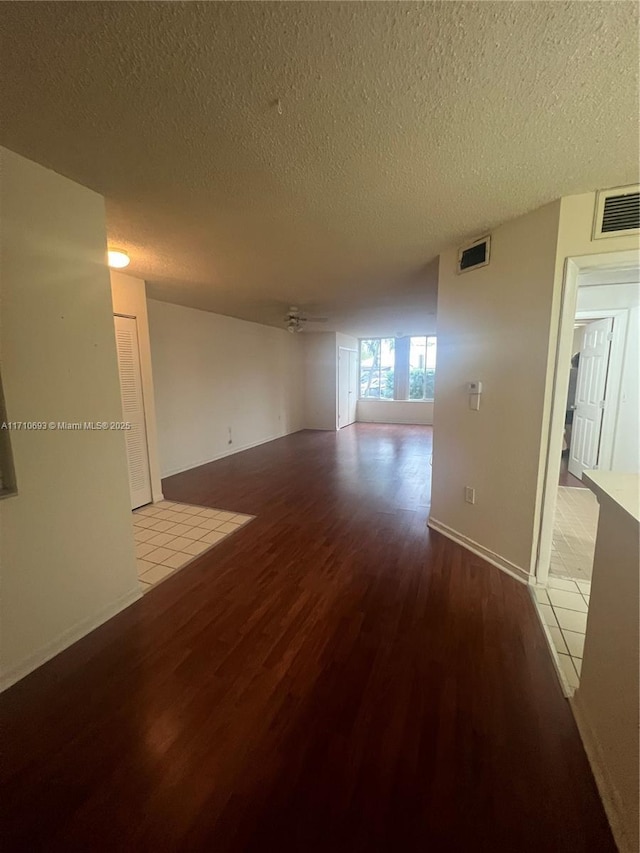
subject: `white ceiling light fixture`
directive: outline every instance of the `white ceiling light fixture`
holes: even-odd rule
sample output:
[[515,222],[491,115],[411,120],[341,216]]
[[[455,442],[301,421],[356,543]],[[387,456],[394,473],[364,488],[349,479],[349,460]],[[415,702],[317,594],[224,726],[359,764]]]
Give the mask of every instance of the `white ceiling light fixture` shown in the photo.
[[130,257],[125,251],[118,249],[108,249],[108,266],[115,269],[121,269],[127,267],[130,262]]

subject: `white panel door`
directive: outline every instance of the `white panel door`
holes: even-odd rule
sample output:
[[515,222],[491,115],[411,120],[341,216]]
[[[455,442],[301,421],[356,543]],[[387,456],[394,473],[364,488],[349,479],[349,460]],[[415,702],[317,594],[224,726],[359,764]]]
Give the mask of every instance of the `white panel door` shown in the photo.
[[339,348],[338,363],[338,428],[346,427],[349,423],[349,390],[350,372],[349,351],[343,348]]
[[354,423],[356,420],[357,401],[358,395],[357,391],[358,379],[358,361],[357,352],[349,350],[349,423]]
[[152,501],[149,463],[140,363],[136,319],[117,315],[114,317],[123,415],[123,421],[131,423],[131,428],[125,431],[131,502],[132,510]]
[[613,318],[606,318],[589,323],[585,328],[583,342],[578,367],[575,402],[568,467],[570,472],[580,479],[584,470],[597,468],[605,399],[613,323]]

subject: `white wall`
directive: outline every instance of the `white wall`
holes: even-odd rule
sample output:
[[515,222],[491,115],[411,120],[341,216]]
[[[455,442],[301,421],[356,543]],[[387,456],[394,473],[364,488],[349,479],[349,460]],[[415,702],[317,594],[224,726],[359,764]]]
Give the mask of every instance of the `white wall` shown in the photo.
[[114,313],[136,318],[146,430],[152,495],[154,503],[163,499],[160,470],[155,407],[155,395],[152,368],[145,281],[115,271],[111,271],[111,288]]
[[[595,193],[563,198],[493,230],[490,265],[459,276],[455,274],[456,248],[440,256],[438,299],[438,403],[434,412],[434,441],[432,525],[473,547],[477,543],[480,553],[522,577],[534,570],[543,500],[546,494],[544,531],[541,541],[541,564],[548,561],[553,512],[553,494],[559,471],[564,419],[564,400],[551,415],[562,290],[567,257],[591,255],[595,265],[610,254],[638,249],[638,236],[591,240]],[[480,412],[469,412],[464,386],[470,379],[482,380],[484,388]],[[558,357],[557,387],[567,388],[573,330]],[[476,505],[464,504],[463,485],[476,487]],[[548,448],[552,448],[555,462],[547,468]],[[576,304],[568,306],[572,318]]]
[[[523,578],[532,570],[539,463],[544,421],[543,412],[560,206],[559,200],[493,230],[490,265],[461,275],[456,274],[457,251],[455,247],[439,256],[437,402],[434,413],[434,438],[431,525],[472,545],[479,545],[482,553]],[[483,388],[480,411],[469,410],[466,382],[481,379]],[[464,486],[476,488],[476,505],[464,503]]]
[[[299,430],[303,427],[303,350],[298,337],[283,330],[149,299],[148,309],[155,392],[161,475],[165,476],[182,471]],[[229,444],[229,428],[233,444]]]
[[640,532],[638,513],[640,480],[632,475],[618,475],[607,472],[594,472],[594,479],[616,486],[609,493],[628,494],[628,507],[635,507],[635,515],[624,509],[603,490],[597,491],[600,507],[584,653],[579,687],[572,702],[581,734],[619,849],[623,853],[636,853],[639,848],[639,805],[640,799],[638,765],[639,746],[638,725],[639,668],[638,605],[639,596]]
[[337,429],[337,336],[335,332],[323,332],[319,333],[304,333],[298,337],[304,348],[304,425],[307,429],[333,430]]
[[640,284],[616,284],[614,285],[579,287],[576,311],[592,311],[612,309],[628,309],[628,317],[622,374],[620,378],[620,396],[617,413],[611,470],[630,473],[640,473]]
[[362,422],[399,424],[433,424],[434,401],[399,401],[365,400],[360,399],[357,406],[357,421]]
[[[3,197],[0,236],[2,314],[1,363],[8,418],[13,421],[70,422],[122,420],[109,275],[106,265],[106,237],[103,199],[96,194],[5,149],[0,149]],[[6,687],[140,596],[135,563],[124,434],[120,431],[13,431],[12,439],[18,494],[0,501],[0,535],[2,685]]]

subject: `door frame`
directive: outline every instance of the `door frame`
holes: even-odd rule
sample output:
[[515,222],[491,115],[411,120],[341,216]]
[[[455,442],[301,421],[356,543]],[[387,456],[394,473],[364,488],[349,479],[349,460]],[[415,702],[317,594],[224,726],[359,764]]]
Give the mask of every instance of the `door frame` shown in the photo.
[[[357,421],[358,378],[358,350],[351,347],[338,346],[337,380],[337,394],[336,419],[337,429],[339,430],[347,426],[351,425]],[[354,420],[346,424],[342,425],[340,422],[340,359],[342,353],[354,353],[356,357],[356,385],[354,392],[356,395],[356,412]]]
[[[637,268],[639,263],[638,249],[569,257],[565,261],[560,301],[559,319],[556,329],[556,343],[552,374],[549,383],[551,387],[551,404],[546,436],[546,450],[538,488],[541,512],[537,535],[535,570],[535,584],[546,585],[549,573],[564,428],[566,396],[566,389],[568,385],[574,322],[576,318],[576,307],[580,275],[593,270],[609,270],[612,274],[611,284],[615,284],[615,273]],[[623,349],[626,336],[626,323],[622,342]],[[599,311],[598,316],[603,317],[604,313]]]
[[354,384],[352,393],[354,398],[349,400],[349,407],[350,411],[353,410],[353,420],[349,421],[352,424],[357,422],[357,410],[359,394],[359,366],[358,351],[353,349],[349,349],[349,372],[350,380],[352,373],[351,369],[352,363],[352,355],[353,357],[353,374]]
[[[153,482],[151,460],[149,441],[148,416],[148,402],[146,398],[144,385],[143,364],[140,348],[140,344],[139,325],[137,316],[121,312],[113,311],[114,320],[117,317],[134,321],[136,329],[136,338],[138,353],[138,361],[140,369],[140,386],[143,409],[143,417],[145,437],[146,455],[147,466],[149,474],[149,484],[152,501],[148,502],[152,504],[157,501],[153,491]],[[118,369],[118,378],[120,383],[120,374]],[[145,506],[150,504],[144,504],[139,506]],[[162,495],[159,500],[163,499]]]

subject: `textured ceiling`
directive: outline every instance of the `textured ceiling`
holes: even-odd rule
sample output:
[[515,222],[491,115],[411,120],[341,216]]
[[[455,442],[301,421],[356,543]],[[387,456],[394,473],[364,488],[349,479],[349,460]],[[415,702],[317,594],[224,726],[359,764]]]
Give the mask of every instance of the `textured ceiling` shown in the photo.
[[106,198],[110,243],[131,252],[130,273],[148,279],[153,297],[276,324],[290,302],[329,316],[346,331],[381,322],[391,306],[393,331],[417,331],[426,312],[435,310],[434,256],[445,247],[565,194],[638,181],[637,7],[635,3],[538,2],[418,3],[317,2],[55,3],[0,3],[1,70],[0,139],[4,145],[102,193]]

